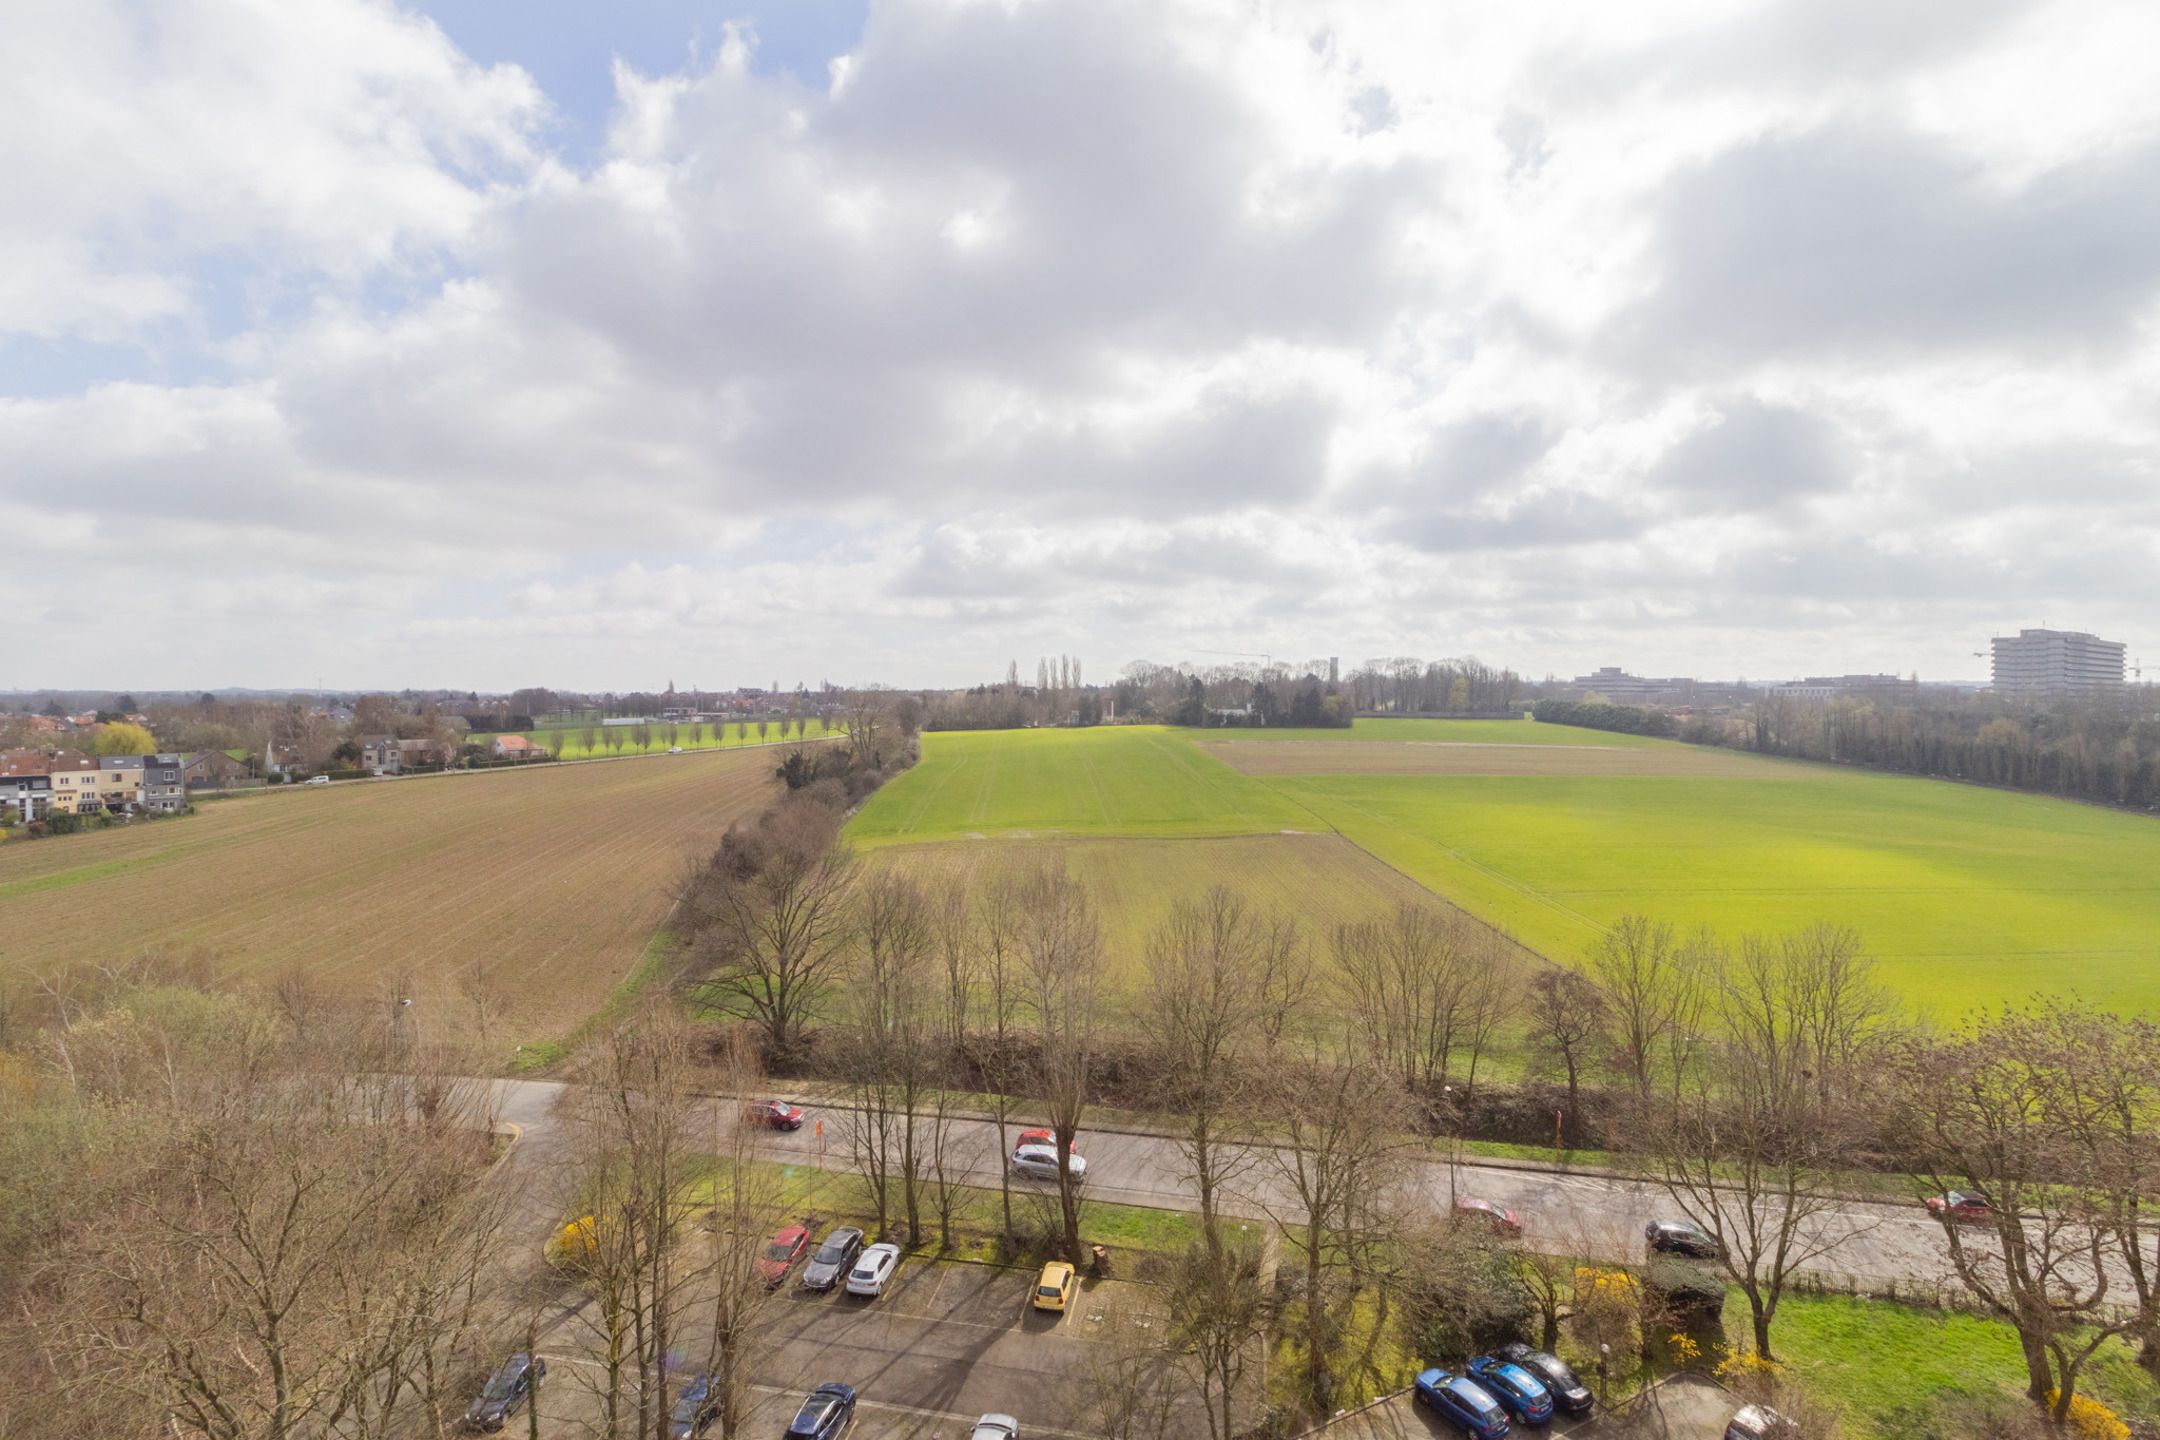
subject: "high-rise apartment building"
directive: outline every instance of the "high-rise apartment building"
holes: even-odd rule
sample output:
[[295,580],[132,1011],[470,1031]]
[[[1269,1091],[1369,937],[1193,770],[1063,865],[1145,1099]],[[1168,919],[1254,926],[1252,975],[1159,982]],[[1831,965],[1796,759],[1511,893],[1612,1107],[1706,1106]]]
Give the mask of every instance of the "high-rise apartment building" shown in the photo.
[[2091,634],[2047,629],[2022,629],[2017,636],[1992,638],[1993,685],[1998,693],[2061,697],[2083,695],[2123,686],[2125,678],[2125,643],[2103,640]]

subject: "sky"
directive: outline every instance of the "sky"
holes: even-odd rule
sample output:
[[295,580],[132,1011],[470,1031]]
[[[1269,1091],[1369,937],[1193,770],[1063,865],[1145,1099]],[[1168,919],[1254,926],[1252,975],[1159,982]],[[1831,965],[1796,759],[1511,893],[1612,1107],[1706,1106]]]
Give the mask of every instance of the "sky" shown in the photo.
[[1443,0],[437,0],[417,7],[374,0],[0,0],[0,688],[95,688],[967,684],[1070,653],[1102,680],[1130,661],[1477,656],[1536,677],[1616,664],[1643,674],[1763,679],[1860,670],[1981,679],[1988,636],[2038,624],[2095,631],[2160,659],[2160,6],[2141,0],[1665,0],[1494,6]]

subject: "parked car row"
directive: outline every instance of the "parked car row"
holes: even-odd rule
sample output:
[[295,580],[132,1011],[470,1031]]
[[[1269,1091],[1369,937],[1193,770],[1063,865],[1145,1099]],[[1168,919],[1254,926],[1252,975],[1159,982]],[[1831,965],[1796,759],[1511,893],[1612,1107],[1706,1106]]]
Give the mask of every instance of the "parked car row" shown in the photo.
[[1499,1440],[1510,1433],[1511,1421],[1529,1426],[1544,1425],[1558,1413],[1580,1416],[1592,1407],[1592,1394],[1566,1363],[1553,1354],[1517,1344],[1472,1359],[1458,1372],[1434,1366],[1418,1375],[1414,1388],[1414,1399],[1477,1440]]

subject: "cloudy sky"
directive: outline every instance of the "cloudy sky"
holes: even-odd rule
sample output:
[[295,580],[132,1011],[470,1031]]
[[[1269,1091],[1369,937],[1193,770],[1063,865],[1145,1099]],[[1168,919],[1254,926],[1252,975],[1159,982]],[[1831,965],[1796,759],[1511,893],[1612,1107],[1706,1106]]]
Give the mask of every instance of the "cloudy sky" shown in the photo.
[[1065,651],[1105,678],[1134,657],[1476,655],[1539,675],[1616,662],[1641,672],[1761,677],[1862,669],[1978,677],[1987,636],[2026,623],[2094,629],[2160,661],[2160,6],[2141,0],[1761,0],[1501,5],[1384,0],[431,0],[0,1],[8,42],[0,109],[0,686],[573,685],[973,681]]

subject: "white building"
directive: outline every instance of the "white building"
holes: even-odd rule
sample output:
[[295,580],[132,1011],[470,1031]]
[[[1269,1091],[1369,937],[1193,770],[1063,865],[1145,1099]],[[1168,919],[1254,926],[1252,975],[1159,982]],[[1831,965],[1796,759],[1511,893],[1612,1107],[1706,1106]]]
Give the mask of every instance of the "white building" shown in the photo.
[[2017,636],[1992,638],[1992,682],[1997,693],[2036,695],[2051,698],[2085,695],[2121,688],[2125,680],[2125,643],[2102,640],[2093,634],[2046,629],[2022,629]]

